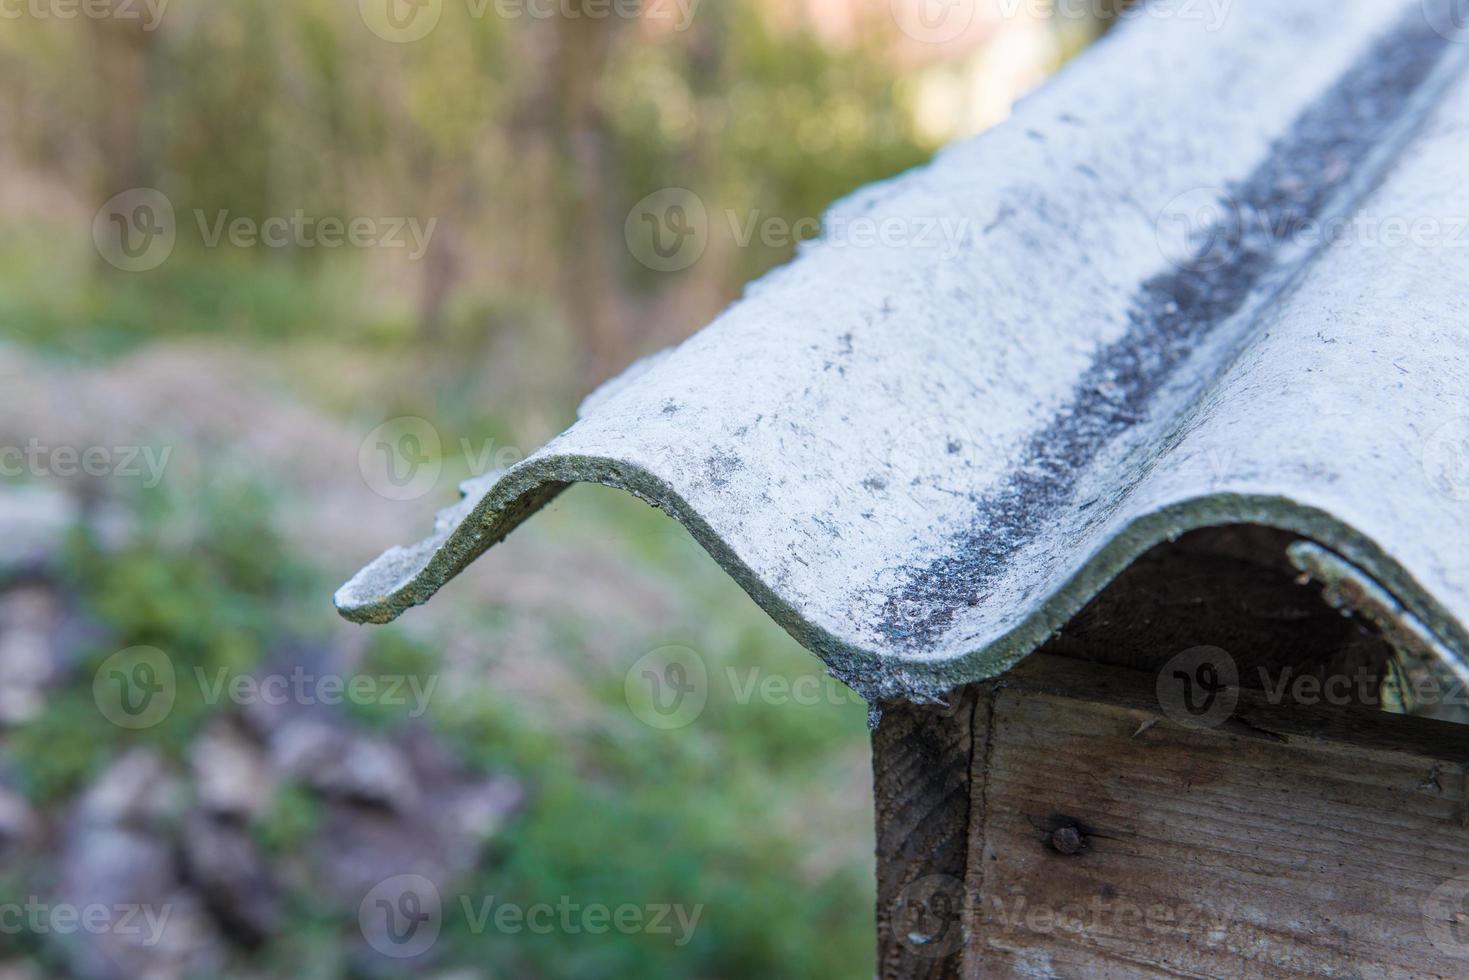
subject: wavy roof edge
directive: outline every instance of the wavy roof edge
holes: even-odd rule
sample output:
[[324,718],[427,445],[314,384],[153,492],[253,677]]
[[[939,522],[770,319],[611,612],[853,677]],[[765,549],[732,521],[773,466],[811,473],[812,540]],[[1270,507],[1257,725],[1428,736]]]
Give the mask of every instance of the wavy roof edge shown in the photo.
[[[1449,242],[1454,215],[1469,215],[1457,171],[1469,148],[1468,38],[1448,30],[1448,3],[1301,0],[1287,17],[1265,0],[1239,0],[1221,27],[1141,14],[1074,62],[998,129],[944,151],[932,164],[838,201],[828,224],[861,216],[913,231],[908,240],[860,246],[824,238],[763,279],[707,329],[594,392],[576,425],[516,467],[466,483],[464,501],[441,514],[428,541],[386,552],[336,593],[341,614],[357,622],[386,622],[423,601],[572,482],[595,482],[631,492],[676,518],[771,616],[868,699],[923,698],[998,674],[1036,648],[1148,548],[1196,528],[1251,522],[1290,532],[1330,550],[1302,570],[1357,581],[1351,595],[1376,597],[1364,615],[1396,618],[1462,673],[1469,658],[1469,406],[1468,302],[1454,286],[1469,280],[1469,252]],[[938,249],[918,244],[916,232],[943,218],[954,237]],[[1386,240],[1400,222],[1415,233]]]

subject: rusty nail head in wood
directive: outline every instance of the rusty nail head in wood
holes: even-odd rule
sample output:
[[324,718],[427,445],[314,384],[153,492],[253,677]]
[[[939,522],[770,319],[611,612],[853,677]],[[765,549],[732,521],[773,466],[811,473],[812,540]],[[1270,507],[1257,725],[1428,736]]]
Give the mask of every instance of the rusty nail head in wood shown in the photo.
[[1056,851],[1065,855],[1076,855],[1085,851],[1087,847],[1086,838],[1076,826],[1063,826],[1052,832],[1049,838],[1050,846]]

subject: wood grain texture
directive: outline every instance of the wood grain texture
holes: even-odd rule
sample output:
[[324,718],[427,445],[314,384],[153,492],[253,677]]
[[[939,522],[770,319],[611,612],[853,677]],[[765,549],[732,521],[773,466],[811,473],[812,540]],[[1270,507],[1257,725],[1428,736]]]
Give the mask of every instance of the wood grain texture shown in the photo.
[[885,980],[959,978],[965,941],[963,926],[964,880],[969,863],[967,849],[972,838],[970,776],[977,726],[983,734],[989,705],[989,688],[984,684],[958,690],[946,705],[887,704],[873,736],[873,748],[877,845],[877,916],[879,976]]
[[[1154,695],[1154,674],[1035,656],[998,684],[974,690],[976,738],[971,739],[971,829],[962,975],[970,977],[1469,977],[1469,821],[1465,784],[1469,728],[1355,708],[1269,705],[1259,692],[1243,691],[1233,720],[1215,729],[1182,725],[1162,715]],[[896,826],[884,828],[894,853]]]

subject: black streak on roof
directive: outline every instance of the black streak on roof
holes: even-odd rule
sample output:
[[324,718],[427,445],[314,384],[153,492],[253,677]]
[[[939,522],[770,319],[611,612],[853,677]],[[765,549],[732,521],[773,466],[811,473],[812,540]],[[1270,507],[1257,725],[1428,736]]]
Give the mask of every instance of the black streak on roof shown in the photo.
[[1238,312],[1265,278],[1280,265],[1283,248],[1304,225],[1320,219],[1410,107],[1411,99],[1452,45],[1417,12],[1358,59],[1342,80],[1297,119],[1285,137],[1273,146],[1265,162],[1242,183],[1229,189],[1224,212],[1245,218],[1216,225],[1201,255],[1186,268],[1145,281],[1129,312],[1130,323],[1123,337],[1102,349],[1056,422],[1033,435],[1024,452],[1025,463],[1006,484],[980,498],[974,523],[954,540],[951,553],[920,569],[906,569],[907,579],[885,603],[877,627],[896,643],[920,651],[942,637],[958,609],[985,601],[994,578],[1017,551],[1037,536],[1073,496],[1080,473],[1111,443],[1145,416],[1148,404],[1180,363],[1204,338]]

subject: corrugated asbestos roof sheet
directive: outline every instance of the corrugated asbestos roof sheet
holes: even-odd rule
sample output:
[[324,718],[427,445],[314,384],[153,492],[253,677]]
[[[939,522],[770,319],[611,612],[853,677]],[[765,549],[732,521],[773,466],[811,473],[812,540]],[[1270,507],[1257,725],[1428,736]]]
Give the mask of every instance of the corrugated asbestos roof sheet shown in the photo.
[[639,364],[592,396],[575,426],[513,469],[466,484],[464,502],[441,515],[430,540],[384,554],[337,593],[339,610],[353,621],[387,622],[437,589],[572,481],[592,481],[628,490],[677,518],[767,611],[857,690],[872,698],[922,697],[1000,672],[1035,648],[1147,548],[1193,528],[1245,521],[1274,526],[1317,543],[1292,552],[1305,567],[1340,580],[1462,666],[1469,653],[1469,253],[1469,36],[1455,34],[1451,0],[1235,0],[1221,24],[1159,12],[1134,16],[1024,103],[1005,126],[945,150],[931,165],[858,192],[831,209],[828,228],[866,219],[898,232],[865,246],[830,236],[750,287],[745,297],[687,343]]

